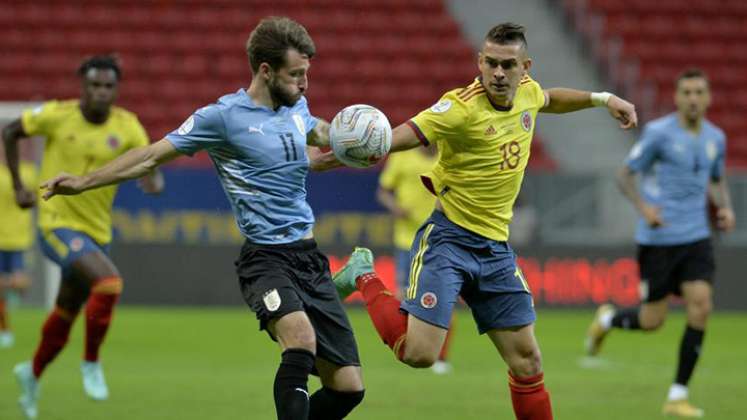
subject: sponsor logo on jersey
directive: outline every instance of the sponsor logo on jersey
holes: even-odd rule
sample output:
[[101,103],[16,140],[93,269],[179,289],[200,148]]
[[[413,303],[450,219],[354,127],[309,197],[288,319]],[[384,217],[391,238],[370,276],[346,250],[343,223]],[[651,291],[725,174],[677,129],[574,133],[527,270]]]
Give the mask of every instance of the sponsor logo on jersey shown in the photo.
[[73,252],[78,252],[82,250],[84,243],[83,239],[80,237],[76,237],[71,240],[69,244],[70,248]]
[[493,125],[491,125],[485,130],[484,135],[486,136],[495,135],[497,132]]

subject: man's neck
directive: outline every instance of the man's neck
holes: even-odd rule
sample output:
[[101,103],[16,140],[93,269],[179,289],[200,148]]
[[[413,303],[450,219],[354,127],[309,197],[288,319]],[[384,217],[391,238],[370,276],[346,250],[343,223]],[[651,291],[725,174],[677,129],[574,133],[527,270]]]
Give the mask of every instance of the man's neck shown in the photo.
[[274,110],[278,107],[274,102],[266,86],[262,83],[254,79],[247,90],[247,93],[252,100],[256,105],[264,106],[270,109]]
[[104,112],[100,112],[94,111],[87,107],[85,103],[81,101],[80,105],[80,109],[83,116],[88,122],[95,124],[102,124],[106,122],[109,116],[110,112],[110,107]]
[[681,126],[687,131],[692,133],[696,135],[699,134],[702,126],[702,117],[697,118],[693,119],[688,118],[678,113],[678,118]]

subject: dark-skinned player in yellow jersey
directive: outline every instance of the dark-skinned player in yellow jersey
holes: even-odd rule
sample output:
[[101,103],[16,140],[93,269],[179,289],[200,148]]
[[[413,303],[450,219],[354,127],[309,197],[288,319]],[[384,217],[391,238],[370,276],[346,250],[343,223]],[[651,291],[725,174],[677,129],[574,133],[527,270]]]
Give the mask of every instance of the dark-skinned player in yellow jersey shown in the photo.
[[[509,368],[509,385],[516,419],[541,420],[553,419],[549,395],[545,389],[539,348],[534,333],[535,314],[531,294],[508,241],[513,204],[518,194],[528,159],[537,112],[566,113],[597,106],[606,107],[623,129],[635,128],[637,121],[634,105],[607,92],[594,93],[564,88],[543,89],[528,74],[533,61],[529,58],[523,26],[507,23],[495,26],[488,32],[479,55],[480,76],[466,87],[448,92],[434,105],[398,127],[393,131],[392,152],[400,151],[435,142],[439,150],[439,160],[434,169],[421,177],[425,186],[437,197],[434,212],[420,229],[412,244],[410,285],[403,302],[398,301],[373,272],[371,251],[358,247],[344,269],[335,276],[339,294],[344,297],[356,290],[361,291],[376,330],[401,362],[416,368],[429,367],[436,361],[446,335],[454,304],[460,295],[470,307],[480,333],[488,336]],[[324,156],[326,166],[335,167],[334,157]]]

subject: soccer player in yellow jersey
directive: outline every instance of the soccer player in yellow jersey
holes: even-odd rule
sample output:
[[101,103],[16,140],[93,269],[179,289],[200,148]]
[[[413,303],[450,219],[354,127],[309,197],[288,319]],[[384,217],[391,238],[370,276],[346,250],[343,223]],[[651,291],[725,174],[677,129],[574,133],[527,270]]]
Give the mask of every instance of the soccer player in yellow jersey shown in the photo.
[[439,164],[422,178],[426,186],[437,198],[434,212],[418,232],[411,251],[412,262],[409,288],[401,304],[373,273],[371,251],[358,248],[335,280],[341,297],[360,289],[377,332],[399,360],[413,367],[428,367],[436,361],[446,334],[454,303],[460,294],[470,307],[480,332],[488,335],[509,368],[509,385],[516,419],[546,420],[552,418],[550,399],[545,389],[539,348],[534,333],[535,314],[531,294],[508,241],[513,204],[519,191],[527,161],[537,112],[563,113],[604,105],[624,129],[636,126],[637,118],[633,105],[609,93],[594,93],[562,88],[544,90],[528,74],[531,64],[523,27],[508,23],[495,26],[488,32],[479,55],[480,76],[468,86],[448,92],[437,103],[393,131],[392,151],[414,148],[420,144],[436,143],[439,150]]
[[[42,337],[32,361],[17,364],[14,371],[22,391],[19,403],[28,419],[37,416],[38,381],[45,368],[65,346],[74,320],[85,302],[86,335],[84,359],[81,365],[85,393],[94,400],[108,399],[108,391],[99,361],[99,350],[109,326],[114,308],[122,289],[122,278],[108,255],[111,238],[111,209],[117,186],[110,186],[73,197],[61,197],[57,200],[40,202],[38,222],[42,249],[47,256],[61,267],[62,279],[55,307],[48,317],[42,329]],[[33,194],[23,186],[19,177],[17,143],[22,138],[39,135],[46,138],[44,157],[41,166],[41,176],[46,179],[63,172],[81,175],[103,166],[128,150],[149,144],[148,136],[135,115],[114,105],[122,72],[115,59],[108,56],[97,56],[84,61],[78,71],[82,88],[81,100],[50,101],[37,108],[23,112],[21,118],[10,123],[2,132],[17,204],[23,208],[33,205]],[[163,180],[159,173],[155,173],[140,182],[142,190],[156,194],[163,188]]]
[[[17,206],[14,199],[11,177],[5,168],[0,168],[0,232],[0,349],[12,347],[14,343],[14,336],[10,327],[9,318],[7,311],[7,296],[9,292],[20,292],[26,289],[31,283],[25,269],[24,253],[31,247],[33,240],[32,212],[28,209],[22,209]],[[33,162],[23,160],[20,164],[20,172],[22,183],[32,189],[37,183],[36,167]],[[0,146],[0,166],[4,166],[3,148]]]
[[[379,187],[376,194],[378,202],[389,211],[394,219],[394,238],[396,273],[396,277],[398,288],[396,295],[398,299],[403,299],[405,290],[409,287],[410,267],[410,247],[419,228],[432,212],[435,202],[435,198],[427,189],[423,188],[420,175],[433,169],[437,161],[437,150],[434,143],[427,147],[415,149],[393,155],[388,158],[379,178]],[[452,369],[447,360],[454,324],[453,317],[441,351],[437,360],[431,368],[436,374],[446,374]]]

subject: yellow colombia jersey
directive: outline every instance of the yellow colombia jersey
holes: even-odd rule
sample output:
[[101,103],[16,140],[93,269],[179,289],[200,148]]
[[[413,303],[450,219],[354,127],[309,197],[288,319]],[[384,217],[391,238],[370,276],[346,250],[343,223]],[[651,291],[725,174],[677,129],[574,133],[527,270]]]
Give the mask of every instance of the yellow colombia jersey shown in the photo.
[[[149,141],[145,131],[135,115],[121,108],[112,107],[108,120],[103,124],[95,124],[88,122],[83,116],[77,99],[67,101],[50,101],[35,109],[24,111],[22,115],[23,128],[26,134],[46,137],[45,149],[41,167],[41,180],[48,180],[61,172],[82,175],[101,167],[130,149],[147,145]],[[48,201],[39,201],[39,226],[43,233],[53,229],[64,228],[81,231],[89,235],[100,244],[105,244],[111,241],[111,209],[117,186],[110,186],[87,191],[77,196],[56,196]]]
[[[33,242],[32,210],[28,209],[22,209],[16,205],[11,176],[7,168],[0,164],[0,216],[0,251],[23,251],[29,249]],[[36,191],[38,182],[36,168],[33,163],[21,161],[20,166],[20,173],[23,184],[32,191]]]
[[409,250],[418,229],[433,211],[435,198],[430,192],[423,187],[420,175],[431,170],[437,161],[437,156],[429,156],[420,150],[410,150],[405,152],[392,154],[388,159],[380,177],[380,184],[384,189],[393,190],[398,206],[409,212],[407,218],[396,218],[394,228],[394,244],[398,249]]
[[504,110],[493,107],[480,81],[476,80],[467,87],[447,92],[438,103],[414,117],[410,124],[421,139],[436,142],[440,158],[434,170],[426,175],[424,180],[438,197],[449,220],[473,232],[490,239],[504,242],[508,239],[514,201],[518,195],[529,156],[536,116],[545,103],[545,96],[539,84],[527,76],[520,82],[511,109]]

